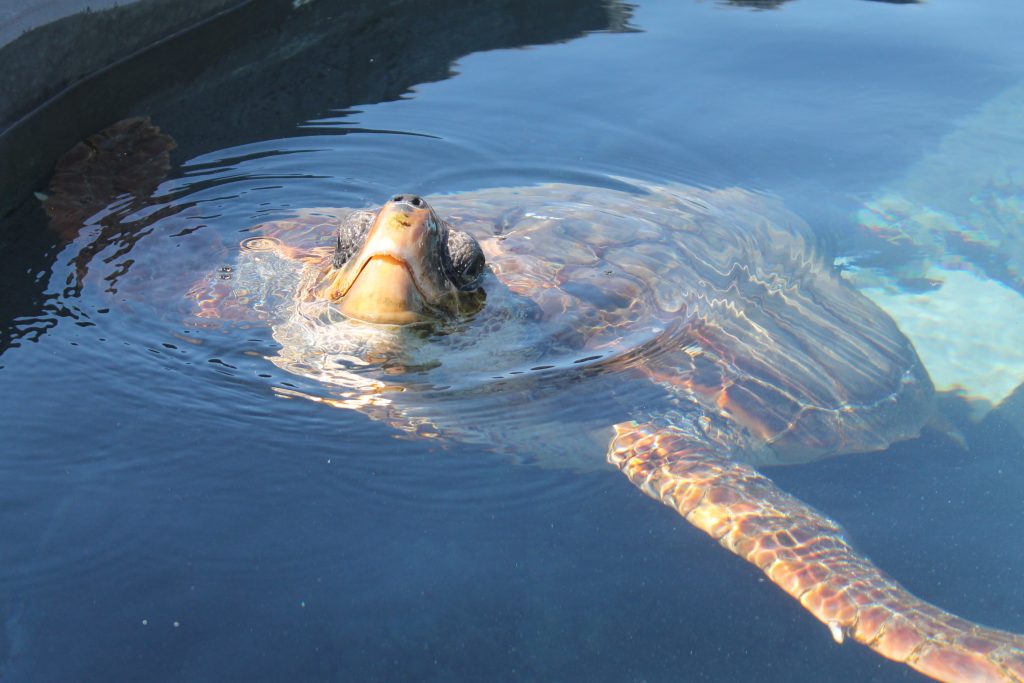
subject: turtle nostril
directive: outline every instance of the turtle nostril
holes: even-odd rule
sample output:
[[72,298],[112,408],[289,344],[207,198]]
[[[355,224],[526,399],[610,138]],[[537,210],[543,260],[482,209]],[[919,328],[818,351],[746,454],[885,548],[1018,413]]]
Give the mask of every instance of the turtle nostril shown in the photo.
[[416,208],[423,208],[427,203],[421,198],[415,195],[407,194],[400,194],[392,197],[391,202],[408,204]]

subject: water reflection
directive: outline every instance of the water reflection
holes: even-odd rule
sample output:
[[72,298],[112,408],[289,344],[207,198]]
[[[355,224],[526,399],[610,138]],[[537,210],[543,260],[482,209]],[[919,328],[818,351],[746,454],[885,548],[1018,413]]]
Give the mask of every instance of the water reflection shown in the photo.
[[[775,9],[792,0],[719,0],[720,4],[731,6],[747,7],[762,10]],[[920,4],[924,0],[867,0],[873,2],[880,2],[890,4]]]
[[[998,405],[1024,383],[1024,230],[1024,124],[1019,116],[1024,103],[1024,85],[1015,85],[961,120],[930,152],[869,198],[856,214],[858,231],[850,241],[855,253],[848,276],[897,319],[914,342],[939,389],[958,394],[969,403],[976,419]],[[985,330],[984,334],[964,334],[964,329]]]
[[779,7],[790,0],[721,0],[720,4],[731,6],[746,7],[757,9],[775,9]]

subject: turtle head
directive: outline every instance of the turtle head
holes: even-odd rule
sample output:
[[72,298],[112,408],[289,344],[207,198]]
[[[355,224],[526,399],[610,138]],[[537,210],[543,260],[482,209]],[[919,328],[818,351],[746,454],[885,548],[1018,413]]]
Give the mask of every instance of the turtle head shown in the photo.
[[339,231],[336,248],[330,263],[317,288],[317,295],[333,303],[347,317],[371,323],[401,325],[465,315],[479,309],[483,299],[480,286],[485,266],[483,253],[475,239],[467,233],[455,230],[441,220],[425,200],[415,195],[396,195],[379,210],[369,224],[364,223],[361,229],[346,225]]

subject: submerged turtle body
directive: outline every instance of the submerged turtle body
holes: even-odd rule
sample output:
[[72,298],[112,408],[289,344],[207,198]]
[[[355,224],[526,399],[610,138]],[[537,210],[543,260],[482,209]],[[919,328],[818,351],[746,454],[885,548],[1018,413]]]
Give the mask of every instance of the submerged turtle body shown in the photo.
[[[324,398],[361,400],[366,391],[386,390],[389,413],[376,415],[406,430],[413,415],[454,439],[520,445],[519,440],[543,432],[548,452],[580,450],[557,439],[553,417],[582,380],[603,405],[586,417],[595,439],[607,445],[612,425],[625,420],[688,420],[708,439],[727,443],[734,458],[755,464],[797,462],[839,453],[875,450],[916,434],[931,412],[931,385],[912,348],[888,317],[841,282],[818,255],[808,227],[773,200],[743,191],[650,186],[623,182],[619,189],[558,185],[480,191],[436,198],[431,203],[453,233],[468,233],[479,243],[488,265],[480,283],[487,303],[470,303],[473,313],[409,328],[374,326],[350,319],[322,289],[334,285],[338,232],[364,234],[376,212],[318,209],[293,220],[260,226],[267,239],[257,251],[245,249],[234,276],[243,280],[247,306],[257,288],[278,296],[278,307],[266,315],[282,348],[274,361],[283,368],[344,389]],[[203,313],[218,317],[234,300],[221,297]],[[497,426],[472,417],[506,412]]]
[[[836,641],[853,638],[940,681],[1024,682],[1024,638],[972,624],[915,598],[852,548],[838,525],[782,491],[753,467],[881,448],[916,435],[932,414],[932,386],[911,345],[884,313],[841,281],[817,252],[808,227],[772,200],[740,190],[658,187],[623,181],[616,189],[558,185],[481,191],[435,198],[432,209],[421,199],[398,195],[378,212],[322,209],[262,227],[257,249],[243,249],[235,270],[238,283],[210,299],[203,287],[199,315],[213,317],[259,302],[281,350],[270,360],[321,389],[284,392],[363,412],[409,433],[484,443],[498,450],[550,456],[575,466],[601,452],[639,487],[758,568],[827,625]],[[460,254],[473,237],[488,265],[476,272]]]

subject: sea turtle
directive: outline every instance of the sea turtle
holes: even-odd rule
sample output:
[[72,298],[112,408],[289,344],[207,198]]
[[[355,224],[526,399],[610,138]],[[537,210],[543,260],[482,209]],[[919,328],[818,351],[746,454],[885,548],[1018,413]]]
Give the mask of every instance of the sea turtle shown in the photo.
[[270,361],[307,381],[279,392],[365,413],[410,435],[478,443],[524,457],[575,464],[606,460],[644,491],[757,567],[826,625],[837,642],[850,637],[939,681],[1023,682],[1024,638],[963,620],[913,596],[854,549],[837,524],[774,485],[756,466],[798,462],[845,453],[881,450],[896,441],[915,437],[933,415],[933,387],[912,346],[887,315],[841,280],[820,254],[808,226],[774,200],[739,189],[713,190],[616,179],[597,187],[560,184],[485,190],[430,198],[397,194],[377,210],[308,209],[287,220],[257,225],[228,264],[190,288],[187,307],[192,325],[267,324],[280,348]]
[[[365,412],[412,434],[486,443],[508,450],[558,451],[561,458],[597,457],[604,441],[608,461],[644,491],[760,569],[827,626],[838,643],[849,637],[940,681],[1024,681],[1024,638],[970,623],[916,598],[855,550],[837,524],[775,486],[755,465],[806,461],[831,455],[884,449],[894,441],[915,437],[933,413],[933,387],[911,345],[882,311],[839,279],[817,252],[808,226],[772,200],[739,189],[712,190],[622,180],[614,189],[555,184],[425,198],[396,194],[377,211],[320,209],[259,227],[263,236],[247,239],[226,281],[223,272],[194,290],[198,318],[265,319],[281,347],[273,363],[323,384],[323,393],[286,392]],[[579,395],[587,396],[587,415],[579,416]]]

